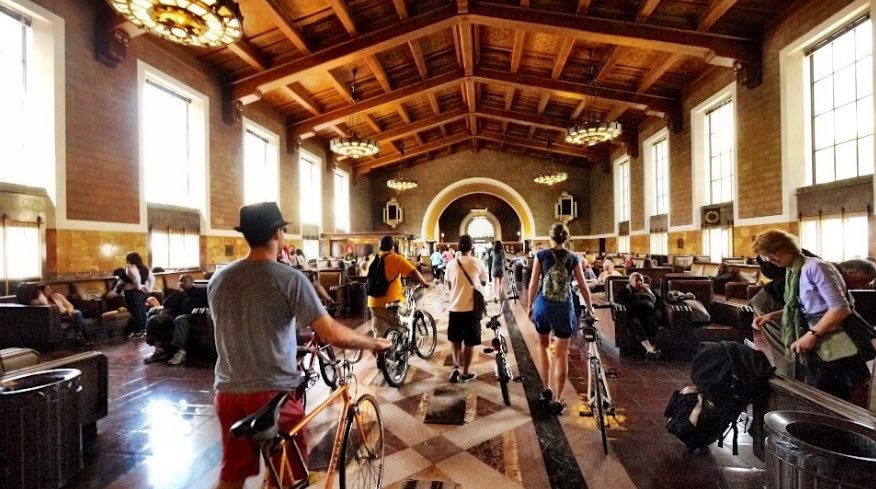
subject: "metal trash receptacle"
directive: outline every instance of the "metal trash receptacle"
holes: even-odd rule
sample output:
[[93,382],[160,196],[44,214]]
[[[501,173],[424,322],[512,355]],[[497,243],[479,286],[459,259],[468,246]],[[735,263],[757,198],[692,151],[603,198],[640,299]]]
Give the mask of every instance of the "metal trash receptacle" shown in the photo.
[[767,434],[766,457],[767,474],[766,489],[836,489],[872,488],[876,479],[876,430],[848,420],[811,413],[795,411],[774,411],[764,416]]
[[3,421],[0,433],[0,487],[27,489],[60,488],[83,467],[81,433],[78,398],[80,389],[80,371],[76,369],[56,369],[21,375],[9,378],[0,383],[0,417]]
[[348,290],[348,310],[350,315],[364,315],[366,311],[366,299],[365,284],[362,282],[358,282],[354,281],[349,283]]

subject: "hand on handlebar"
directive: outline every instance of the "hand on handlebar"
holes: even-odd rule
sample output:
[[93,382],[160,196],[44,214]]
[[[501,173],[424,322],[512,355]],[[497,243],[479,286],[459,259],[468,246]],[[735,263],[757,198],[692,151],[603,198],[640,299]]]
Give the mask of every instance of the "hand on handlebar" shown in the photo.
[[386,338],[381,337],[375,339],[375,345],[372,351],[375,355],[380,352],[387,350],[392,347],[392,342]]

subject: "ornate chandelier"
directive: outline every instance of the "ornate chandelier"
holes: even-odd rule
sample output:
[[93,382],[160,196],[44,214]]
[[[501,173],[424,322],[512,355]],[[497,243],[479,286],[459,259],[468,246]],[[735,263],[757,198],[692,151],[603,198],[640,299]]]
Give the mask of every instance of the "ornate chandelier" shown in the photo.
[[106,0],[110,5],[120,14],[135,25],[168,40],[187,45],[202,47],[227,45],[238,41],[242,35],[242,18],[238,5],[232,0]]
[[566,172],[553,172],[551,173],[545,173],[537,176],[532,180],[536,183],[551,186],[555,184],[560,183],[567,180],[568,176]]
[[[600,120],[599,117],[592,116],[590,117],[585,117],[585,120],[568,128],[564,141],[571,144],[591,146],[612,140],[621,135],[622,127],[620,123]],[[588,81],[590,96],[595,98],[596,87],[595,83],[596,81],[595,66],[592,60],[592,48],[590,54],[589,81]]]
[[387,187],[388,187],[397,191],[403,191],[413,189],[417,187],[418,185],[417,181],[411,179],[403,178],[394,178],[387,181]]
[[339,137],[331,139],[330,144],[330,150],[336,154],[349,157],[356,159],[364,157],[377,155],[380,150],[379,143],[376,139],[357,136],[354,128],[358,123],[358,114],[356,110],[357,95],[356,94],[356,75],[357,71],[354,67],[351,88],[352,111],[348,123],[351,132],[351,136],[347,137]]

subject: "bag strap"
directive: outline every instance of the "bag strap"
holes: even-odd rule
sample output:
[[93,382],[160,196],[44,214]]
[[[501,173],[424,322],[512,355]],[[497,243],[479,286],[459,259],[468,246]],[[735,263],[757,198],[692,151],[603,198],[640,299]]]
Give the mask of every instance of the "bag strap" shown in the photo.
[[471,285],[473,289],[475,288],[474,284],[472,280],[463,266],[461,261],[460,261],[458,257],[456,260],[459,267],[461,269]]

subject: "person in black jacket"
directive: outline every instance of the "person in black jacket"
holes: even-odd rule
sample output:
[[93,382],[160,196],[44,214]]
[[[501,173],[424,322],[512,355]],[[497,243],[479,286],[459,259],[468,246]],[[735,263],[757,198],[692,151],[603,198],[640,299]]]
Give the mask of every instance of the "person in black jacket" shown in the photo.
[[185,362],[186,358],[186,351],[185,347],[189,337],[190,323],[194,309],[208,308],[207,287],[196,287],[191,275],[182,275],[179,284],[186,296],[186,299],[178,314],[174,319],[174,330],[173,337],[170,344],[171,349],[177,350],[167,362],[167,364],[172,366],[179,365]]
[[635,338],[645,349],[647,359],[657,360],[662,358],[662,352],[655,345],[655,338],[658,327],[657,310],[657,300],[655,294],[645,282],[644,277],[641,273],[635,272],[629,275],[629,283],[620,290],[617,298],[617,302],[627,307],[627,324]]

